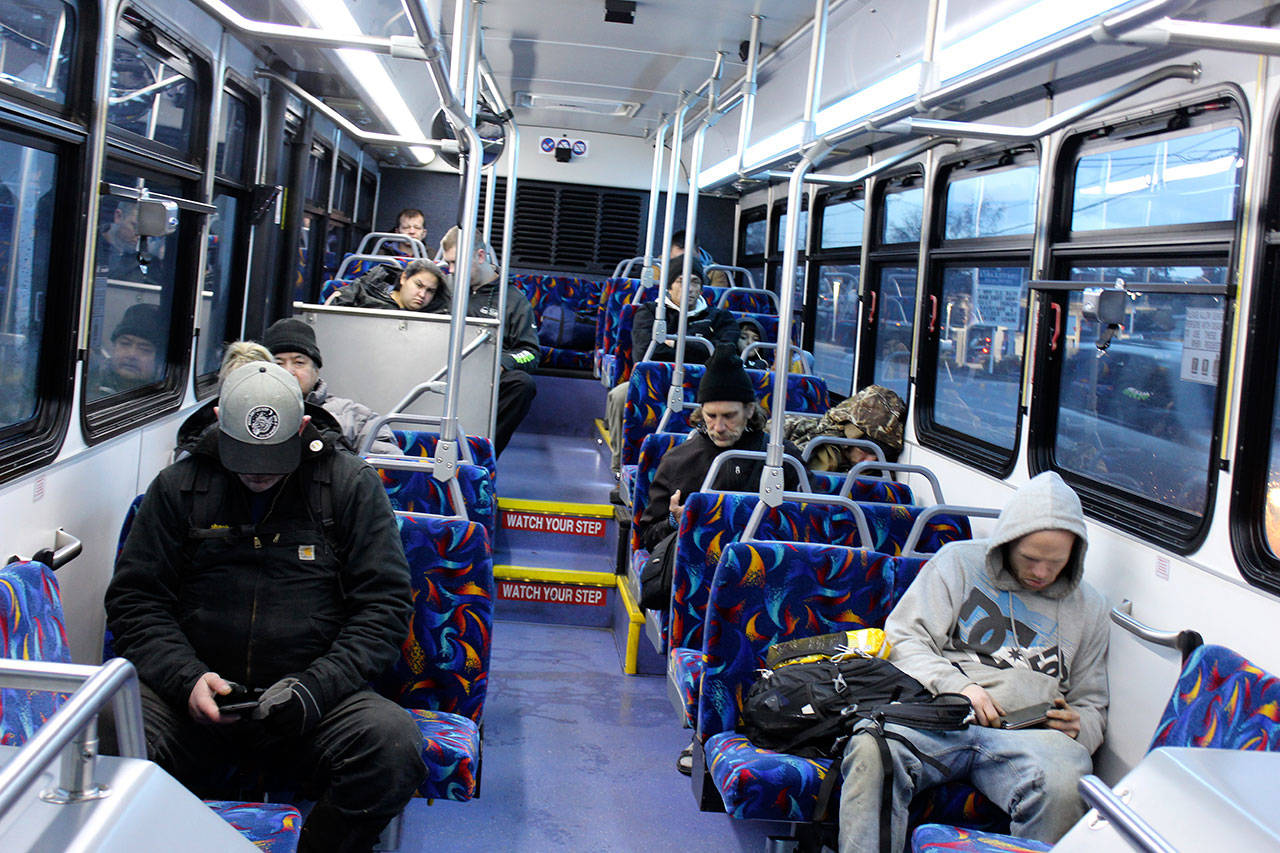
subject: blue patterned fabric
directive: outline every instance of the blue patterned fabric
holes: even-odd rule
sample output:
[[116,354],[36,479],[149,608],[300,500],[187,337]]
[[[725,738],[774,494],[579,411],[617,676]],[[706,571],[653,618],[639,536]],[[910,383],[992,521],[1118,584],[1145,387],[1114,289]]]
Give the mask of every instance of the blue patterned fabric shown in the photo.
[[626,303],[620,307],[620,313],[616,328],[615,339],[608,358],[609,371],[606,375],[610,388],[628,380],[632,372],[635,359],[642,357],[645,353],[633,353],[632,331],[634,324],[634,316],[640,304]]
[[[880,503],[859,503],[871,531],[875,550],[894,555],[900,555],[918,516],[927,508],[921,506]],[[926,524],[925,532],[916,548],[921,553],[935,553],[947,542],[972,538],[971,528],[967,516],[941,514],[932,517]]]
[[[741,311],[737,310],[730,311],[734,317],[740,321],[747,319],[751,319],[760,324],[763,331],[762,342],[769,343],[777,343],[780,323],[778,315],[770,310],[762,312]],[[798,346],[801,342],[801,326],[797,323],[793,323],[791,327],[792,342]],[[771,358],[770,352],[763,353],[766,358]]]
[[669,677],[682,699],[683,707],[682,726],[691,727],[696,719],[698,698],[703,667],[702,650],[679,647],[675,647],[670,650],[669,661]]
[[423,738],[423,758],[428,770],[427,777],[417,790],[418,795],[427,798],[461,801],[476,797],[478,771],[482,752],[480,730],[475,722],[466,717],[446,712],[421,709],[408,709]]
[[601,295],[601,311],[597,322],[596,347],[599,352],[611,352],[617,337],[617,326],[622,306],[630,301],[640,283],[640,279],[628,278],[610,278],[604,282]]
[[833,762],[828,759],[800,757],[755,747],[745,736],[732,731],[724,731],[709,737],[704,745],[710,776],[725,805],[726,811],[732,818],[798,821],[812,821],[819,790]]
[[[358,260],[348,266],[343,277],[347,282],[358,278],[380,264],[394,262],[389,256],[386,261],[378,260]],[[353,253],[349,253],[343,256],[344,261]]]
[[[404,430],[393,430],[396,440],[405,455],[428,460],[433,459],[439,436],[436,432]],[[492,442],[483,436],[467,436],[467,442],[475,464],[482,466],[487,470],[496,490],[496,458]]]
[[[915,504],[914,495],[909,485],[881,479],[859,477],[854,480],[849,497],[856,502]],[[822,471],[810,471],[809,476],[811,487],[816,494],[838,495],[848,474]]]
[[927,824],[917,828],[911,838],[912,853],[947,853],[951,851],[969,851],[973,853],[1041,853],[1052,849],[1052,845],[1032,840],[938,824]]
[[[454,510],[445,484],[437,480],[429,472],[386,469],[377,469],[393,508],[398,511],[444,514],[453,514]],[[456,474],[468,519],[482,524],[492,542],[496,526],[496,497],[492,481],[487,470],[481,466],[458,462]]]
[[325,281],[322,287],[320,295],[320,303],[324,304],[341,288],[350,282],[345,279],[330,279]]
[[[772,314],[776,316],[776,309],[773,300],[762,291],[756,292],[740,289],[728,291],[728,298],[724,307],[732,311],[759,314]],[[718,304],[719,299],[723,292],[723,290],[705,298],[714,304]],[[711,288],[704,288],[704,291],[713,289]]]
[[[51,569],[38,561],[21,561],[0,568],[0,650],[7,659],[67,663],[71,660],[58,583]],[[34,690],[4,689],[0,691],[0,745],[22,746],[54,712],[66,695]]]
[[541,357],[540,366],[550,368],[587,371],[592,370],[593,356],[591,352],[543,346],[541,348]]
[[442,711],[466,717],[478,724],[481,720],[486,692],[493,617],[494,585],[491,551],[486,534],[478,524],[454,519],[397,517],[410,570],[414,608],[409,631],[400,655],[378,685],[380,692],[405,707]]
[[[634,367],[628,390],[623,419],[622,464],[634,464],[638,459],[639,450],[644,438],[655,431],[667,404],[667,396],[674,373],[674,364],[667,362],[642,362]],[[786,411],[802,413],[822,413],[830,406],[825,380],[809,374],[789,374],[787,378]],[[773,372],[748,369],[757,398],[767,415],[773,406],[772,394]],[[704,365],[685,365],[683,386],[685,402],[694,403],[698,384],[703,374]],[[673,415],[668,424],[668,431],[683,432],[688,430],[688,419],[691,409],[687,408],[677,415]]]
[[264,853],[293,853],[296,849],[302,822],[301,814],[295,807],[278,803],[253,803],[217,800],[204,800],[205,804]]
[[1280,680],[1231,650],[1220,646],[1204,645],[1195,650],[1188,658],[1155,731],[1151,747],[1200,747],[1245,750],[1280,751]]
[[[663,432],[646,436],[640,451],[638,463],[635,467],[632,479],[628,486],[632,504],[632,518],[639,518],[647,507],[651,487],[659,465],[666,452],[683,442],[688,436],[682,433]],[[633,523],[630,534],[630,544],[633,551],[641,548],[638,530]]]
[[[529,300],[534,312],[536,322],[541,326],[544,313],[549,306],[559,304],[582,316],[590,316],[597,326],[604,282],[568,276],[523,274],[512,277],[511,284],[521,290]],[[541,366],[561,369],[590,370],[593,362],[593,351],[542,346]]]

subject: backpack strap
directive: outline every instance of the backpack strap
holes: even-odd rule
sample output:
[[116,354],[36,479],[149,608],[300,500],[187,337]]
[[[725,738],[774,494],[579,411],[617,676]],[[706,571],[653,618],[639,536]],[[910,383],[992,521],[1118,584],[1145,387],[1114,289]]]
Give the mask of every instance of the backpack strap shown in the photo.
[[326,540],[335,554],[339,554],[341,543],[338,537],[335,516],[335,485],[333,481],[333,469],[336,450],[324,454],[310,470],[309,481],[303,484],[307,494],[312,515],[319,525]]

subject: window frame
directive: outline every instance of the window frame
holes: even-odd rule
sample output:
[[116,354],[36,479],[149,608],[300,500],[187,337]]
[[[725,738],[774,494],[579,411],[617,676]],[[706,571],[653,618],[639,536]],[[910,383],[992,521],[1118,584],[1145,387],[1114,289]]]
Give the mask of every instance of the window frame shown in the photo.
[[[866,181],[853,186],[829,187],[819,191],[815,196],[810,221],[814,248],[809,251],[810,268],[809,285],[806,294],[806,321],[802,346],[816,355],[817,307],[823,267],[855,264],[859,265],[858,300],[858,318],[855,322],[853,347],[845,351],[854,362],[854,368],[851,372],[849,386],[844,392],[836,391],[828,384],[828,390],[840,398],[850,396],[857,379],[857,363],[861,326],[861,295],[865,286],[865,266],[863,262],[863,250],[867,236],[867,227],[871,217],[866,204]],[[856,245],[822,246],[823,224],[827,208],[862,198],[864,214],[861,233]],[[808,318],[810,304],[813,317]]]
[[75,36],[72,43],[68,74],[69,83],[65,101],[61,103],[24,90],[11,84],[0,81],[0,107],[8,109],[9,105],[3,103],[3,99],[11,99],[42,114],[59,117],[87,126],[92,108],[93,86],[76,86],[73,82],[92,75],[93,63],[90,59],[99,29],[100,14],[97,3],[86,3],[79,0],[65,0],[74,11]]
[[[940,160],[933,186],[931,233],[925,236],[929,244],[922,301],[942,305],[946,270],[962,265],[993,267],[1026,267],[1029,282],[1034,272],[1034,249],[1042,200],[1037,189],[1031,230],[1022,235],[945,239],[945,229],[949,187],[963,178],[1037,165],[1037,188],[1044,165],[1039,143],[1013,146],[992,146],[966,151]],[[925,322],[916,330],[917,352],[914,417],[917,439],[921,445],[1003,480],[1013,472],[1020,454],[1023,417],[1027,410],[1025,380],[1031,343],[1031,308],[1035,294],[1028,288],[1013,441],[1013,448],[1004,448],[938,423],[935,418],[938,367],[940,355],[941,327]]]
[[[765,258],[768,252],[769,240],[768,212],[769,208],[767,204],[761,204],[747,209],[740,212],[738,220],[737,249],[735,265],[745,269],[760,270],[761,277],[760,286],[767,288],[768,283],[765,277]],[[766,223],[765,232],[765,251],[760,253],[745,253],[747,231],[750,226],[762,221]]]

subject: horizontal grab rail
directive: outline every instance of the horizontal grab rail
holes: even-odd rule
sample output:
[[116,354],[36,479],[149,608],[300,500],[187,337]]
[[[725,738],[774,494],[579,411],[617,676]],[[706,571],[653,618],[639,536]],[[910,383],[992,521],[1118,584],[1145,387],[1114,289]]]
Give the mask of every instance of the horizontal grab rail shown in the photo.
[[1132,847],[1145,853],[1179,853],[1149,823],[1126,804],[1097,776],[1089,774],[1080,779],[1078,785],[1080,793],[1088,805],[1097,810],[1098,814],[1110,823],[1121,837]]
[[[939,480],[931,470],[923,466],[903,463],[896,463],[872,461],[866,461],[856,465],[850,470],[842,487],[840,494],[847,497],[851,493],[853,481],[865,471],[870,470],[879,470],[889,472],[917,473],[925,477],[929,482],[933,491],[935,503],[942,504],[945,500]],[[877,477],[866,475],[873,479],[890,479],[887,477]]]
[[[369,455],[374,439],[383,426],[391,424],[405,424],[431,426],[440,426],[444,419],[440,416],[394,411],[381,416],[375,420],[367,431],[358,448],[357,455],[364,456]],[[467,436],[459,424],[459,442],[463,460],[471,464],[475,464]],[[381,457],[393,456],[391,454],[375,454]]]
[[886,463],[882,448],[873,442],[865,439],[856,439],[837,436],[819,435],[811,439],[806,445],[802,453],[802,458],[807,464],[816,449],[824,445],[835,445],[853,447],[863,449],[873,453],[879,463]]
[[[815,503],[835,506],[848,509],[853,515],[858,532],[860,547],[871,549],[875,547],[869,525],[861,507],[846,497],[808,493],[789,492],[784,491],[781,499],[801,503]],[[754,539],[765,513],[769,508],[762,498],[757,504],[743,529],[739,541],[749,541]]]
[[943,514],[998,518],[1001,510],[994,508],[953,505],[938,503],[925,508],[916,519],[908,536],[902,548],[901,555],[908,557],[926,557],[932,554],[917,552],[916,547],[923,536],[927,525],[935,516]]
[[[755,451],[731,449],[718,454],[713,460],[699,491],[711,491],[716,477],[727,460],[732,459],[757,459],[763,461],[767,458],[767,453],[763,451]],[[807,493],[812,491],[806,470],[800,461],[785,454],[782,461],[796,470],[802,491]]]
[[66,532],[64,528],[59,527],[55,532],[55,543],[53,549],[42,549],[34,554],[32,560],[43,563],[56,571],[81,554],[82,550],[82,543],[80,539]]
[[1132,616],[1132,600],[1125,599],[1111,610],[1111,621],[1120,627],[1140,638],[1153,644],[1178,650],[1184,659],[1204,642],[1202,636],[1194,630],[1162,631],[1152,628]]

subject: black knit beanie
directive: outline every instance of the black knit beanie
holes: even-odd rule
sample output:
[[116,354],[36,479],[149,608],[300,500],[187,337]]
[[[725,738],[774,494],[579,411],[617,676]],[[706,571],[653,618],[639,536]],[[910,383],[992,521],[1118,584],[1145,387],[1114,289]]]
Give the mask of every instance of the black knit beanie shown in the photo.
[[160,309],[154,305],[141,303],[132,305],[124,312],[121,321],[113,331],[111,337],[112,342],[122,335],[129,335],[145,339],[158,349],[163,347],[167,328],[162,323]]
[[290,317],[276,321],[266,331],[263,340],[264,346],[274,355],[289,352],[295,352],[308,356],[318,369],[323,365],[317,344],[314,330],[311,325],[299,319]]
[[[676,278],[682,275],[683,271],[684,257],[671,258],[671,269],[666,278],[666,284],[668,291]],[[698,277],[701,282],[705,284],[702,264],[695,258],[692,265],[691,275]]]
[[754,388],[741,360],[732,346],[723,346],[717,348],[711,359],[705,365],[705,370],[698,387],[696,401],[700,404],[711,402],[734,402],[751,403],[756,401]]

